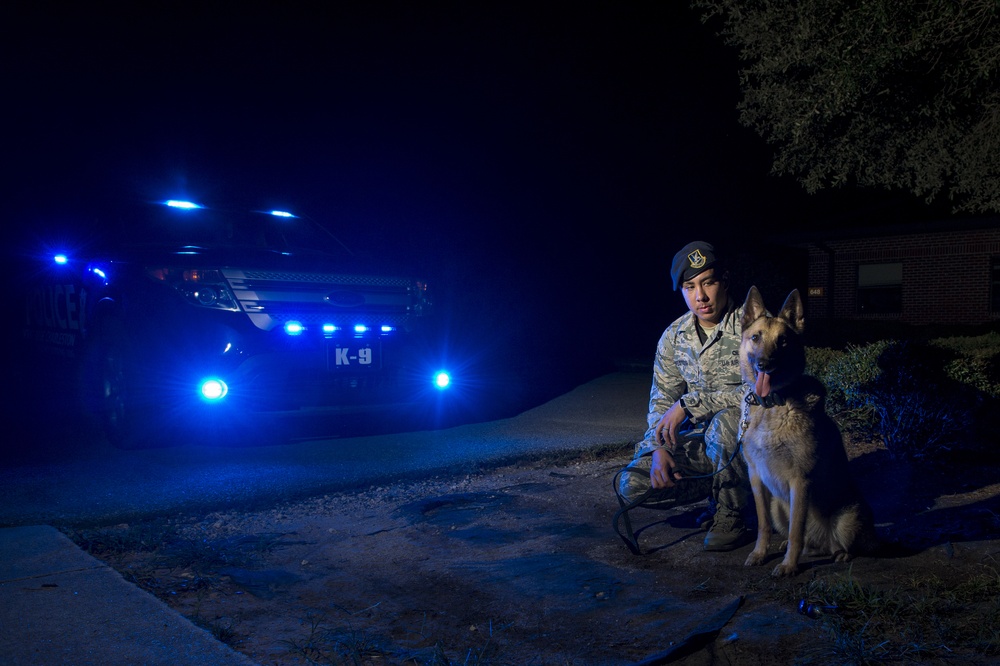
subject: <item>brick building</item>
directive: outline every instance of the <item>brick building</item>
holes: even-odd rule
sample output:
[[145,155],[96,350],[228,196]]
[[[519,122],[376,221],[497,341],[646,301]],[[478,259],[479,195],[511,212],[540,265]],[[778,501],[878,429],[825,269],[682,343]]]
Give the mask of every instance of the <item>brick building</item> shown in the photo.
[[806,307],[811,318],[845,321],[882,321],[916,325],[937,324],[977,325],[1000,321],[1000,218],[986,220],[955,220],[899,226],[822,233],[785,240],[789,245],[806,253],[807,264]]

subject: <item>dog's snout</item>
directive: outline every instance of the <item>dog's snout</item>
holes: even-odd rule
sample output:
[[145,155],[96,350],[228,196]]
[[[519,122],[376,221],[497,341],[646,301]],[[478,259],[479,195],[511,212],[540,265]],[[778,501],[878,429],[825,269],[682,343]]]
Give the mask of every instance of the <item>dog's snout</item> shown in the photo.
[[755,358],[753,364],[757,372],[769,373],[773,371],[774,367],[774,363],[770,356],[764,356]]

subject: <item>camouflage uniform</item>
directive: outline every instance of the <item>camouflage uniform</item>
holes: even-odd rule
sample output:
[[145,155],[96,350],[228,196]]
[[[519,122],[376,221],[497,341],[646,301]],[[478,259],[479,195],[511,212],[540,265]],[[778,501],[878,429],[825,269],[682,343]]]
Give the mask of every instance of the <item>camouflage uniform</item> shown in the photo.
[[[636,445],[633,461],[620,475],[618,491],[627,502],[631,502],[651,488],[650,472],[652,453],[656,448],[668,448],[655,442],[655,425],[677,400],[682,398],[690,416],[678,434],[678,443],[671,453],[684,477],[707,475],[703,478],[681,480],[672,488],[663,489],[643,504],[664,508],[697,502],[711,496],[721,509],[731,513],[739,513],[749,506],[749,481],[745,462],[741,455],[735,455],[743,393],[739,364],[740,324],[742,309],[731,304],[712,335],[704,344],[700,343],[695,314],[688,312],[672,323],[663,333],[658,343],[649,402],[648,427],[643,440]],[[732,457],[732,463],[717,475],[707,477],[725,466]]]

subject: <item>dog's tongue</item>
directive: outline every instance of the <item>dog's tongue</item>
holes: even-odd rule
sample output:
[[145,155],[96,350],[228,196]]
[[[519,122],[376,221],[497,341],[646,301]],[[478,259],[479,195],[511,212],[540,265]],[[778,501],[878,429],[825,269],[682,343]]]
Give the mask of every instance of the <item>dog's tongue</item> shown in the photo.
[[756,379],[755,392],[759,397],[765,397],[769,395],[770,391],[770,379],[768,373],[763,372],[759,372]]

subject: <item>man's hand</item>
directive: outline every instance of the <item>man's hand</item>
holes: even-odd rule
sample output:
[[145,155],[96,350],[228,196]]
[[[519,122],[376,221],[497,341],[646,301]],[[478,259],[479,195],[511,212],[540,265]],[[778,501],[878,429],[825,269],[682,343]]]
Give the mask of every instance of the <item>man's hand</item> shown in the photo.
[[657,423],[654,429],[656,444],[666,446],[672,449],[677,443],[677,432],[679,427],[686,418],[685,411],[678,400],[671,407],[660,419]]
[[669,488],[675,486],[675,480],[680,479],[681,475],[672,456],[665,449],[655,449],[652,454],[652,461],[650,473],[651,484],[653,488],[658,489]]

